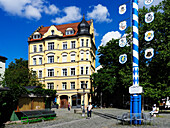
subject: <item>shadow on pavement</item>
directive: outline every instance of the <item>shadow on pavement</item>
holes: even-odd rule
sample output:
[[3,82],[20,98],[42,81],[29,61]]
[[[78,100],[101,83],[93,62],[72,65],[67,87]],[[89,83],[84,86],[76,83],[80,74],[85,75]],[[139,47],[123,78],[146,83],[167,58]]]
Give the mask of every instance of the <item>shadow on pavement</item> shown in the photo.
[[117,119],[117,116],[110,114],[106,113],[102,113],[96,112],[93,111],[94,114],[107,119]]

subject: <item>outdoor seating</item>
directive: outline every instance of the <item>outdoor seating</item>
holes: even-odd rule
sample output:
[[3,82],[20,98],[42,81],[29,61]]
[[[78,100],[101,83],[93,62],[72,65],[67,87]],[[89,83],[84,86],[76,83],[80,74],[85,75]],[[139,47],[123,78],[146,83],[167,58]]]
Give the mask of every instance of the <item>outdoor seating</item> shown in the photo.
[[50,110],[33,110],[31,111],[22,111],[23,115],[23,117],[21,117],[21,121],[22,123],[26,123],[35,122],[42,121],[50,119],[54,119],[56,116],[55,112]]
[[149,120],[150,124],[152,120],[153,122],[153,118],[150,116],[149,112],[148,114],[140,113],[124,113],[123,115],[119,116],[117,116],[117,121],[121,121],[122,124],[125,125],[123,124],[127,122],[132,125],[132,123],[137,124],[137,122],[141,122],[142,124],[142,121],[145,125]]

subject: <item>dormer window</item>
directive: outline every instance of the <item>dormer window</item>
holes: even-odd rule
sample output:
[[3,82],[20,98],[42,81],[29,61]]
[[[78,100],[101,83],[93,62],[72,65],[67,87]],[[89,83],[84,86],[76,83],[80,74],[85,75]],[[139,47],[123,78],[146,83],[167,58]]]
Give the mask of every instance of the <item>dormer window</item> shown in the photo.
[[41,38],[41,34],[39,32],[35,32],[33,36],[33,39],[37,39]]
[[54,35],[54,30],[51,30],[51,35]]
[[70,35],[74,34],[74,29],[72,28],[67,28],[66,31],[65,35]]

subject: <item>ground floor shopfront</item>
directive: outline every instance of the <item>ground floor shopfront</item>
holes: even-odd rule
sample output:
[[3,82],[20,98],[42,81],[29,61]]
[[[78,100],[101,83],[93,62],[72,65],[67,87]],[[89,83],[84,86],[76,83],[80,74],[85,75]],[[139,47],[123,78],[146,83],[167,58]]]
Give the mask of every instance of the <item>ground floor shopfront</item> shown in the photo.
[[83,94],[83,90],[84,89],[79,89],[81,90],[73,90],[57,91],[56,103],[59,104],[59,108],[67,108],[69,103],[72,109],[73,108],[80,108],[83,104],[83,96],[84,94],[84,103],[86,108],[89,102],[91,102],[91,96],[90,91],[89,89],[85,89]]

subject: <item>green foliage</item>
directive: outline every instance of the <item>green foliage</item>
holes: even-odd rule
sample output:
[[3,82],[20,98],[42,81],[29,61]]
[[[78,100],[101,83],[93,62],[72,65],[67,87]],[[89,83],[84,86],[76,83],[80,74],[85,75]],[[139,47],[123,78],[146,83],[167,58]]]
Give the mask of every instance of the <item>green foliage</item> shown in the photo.
[[[4,87],[8,87],[10,90],[8,91],[0,92],[0,114],[0,125],[4,122],[9,120],[12,113],[16,109],[18,102],[19,98],[24,94],[28,94],[32,93],[38,96],[40,95],[47,96],[47,95],[52,98],[56,95],[56,91],[55,90],[45,89],[41,88],[45,85],[43,85],[39,82],[37,77],[33,72],[28,69],[28,61],[21,58],[19,59],[15,59],[15,63],[13,62],[10,63],[8,67],[5,71],[5,74],[3,79],[2,84]],[[26,90],[25,86],[40,86],[40,88],[36,88],[32,91]]]

